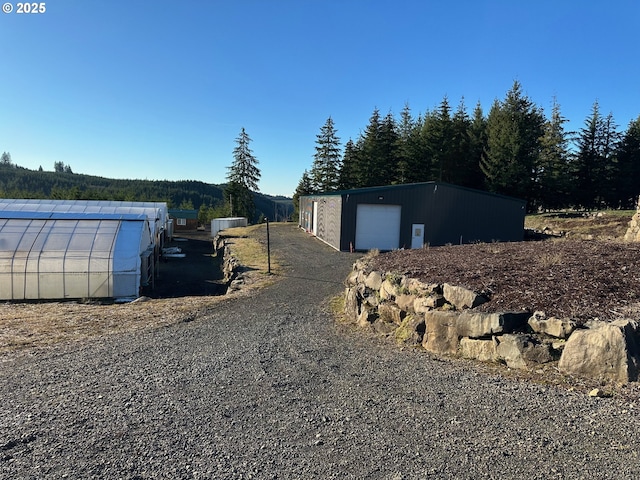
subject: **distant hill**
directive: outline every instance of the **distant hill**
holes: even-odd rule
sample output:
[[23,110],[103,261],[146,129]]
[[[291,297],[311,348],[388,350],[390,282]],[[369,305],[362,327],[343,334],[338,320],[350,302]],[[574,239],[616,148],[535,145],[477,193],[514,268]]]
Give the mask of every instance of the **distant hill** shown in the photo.
[[[95,200],[140,201],[160,201],[167,202],[170,208],[176,208],[189,203],[197,210],[202,204],[215,207],[223,204],[224,185],[215,185],[193,180],[171,181],[109,179],[102,177],[66,172],[36,171],[11,164],[9,165],[0,164],[0,198],[82,199]],[[288,217],[293,211],[292,199],[280,196],[271,196],[255,192],[254,199],[256,210],[256,217],[254,221],[263,216],[273,220],[282,220]]]

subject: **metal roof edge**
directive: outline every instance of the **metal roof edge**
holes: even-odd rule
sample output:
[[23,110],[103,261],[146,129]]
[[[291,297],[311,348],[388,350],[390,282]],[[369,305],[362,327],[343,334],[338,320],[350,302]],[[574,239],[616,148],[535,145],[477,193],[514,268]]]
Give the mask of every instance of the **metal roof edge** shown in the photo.
[[110,220],[133,221],[147,221],[148,217],[143,214],[113,214],[91,213],[65,212],[20,211],[0,210],[0,218],[11,219],[39,219],[62,220]]
[[451,184],[446,182],[434,181],[422,182],[405,184],[401,184],[381,186],[366,187],[346,190],[323,192],[305,195],[301,195],[301,197],[307,197],[311,198],[315,197],[338,196],[365,193],[370,193],[378,191],[383,191],[391,189],[400,189],[430,185],[441,186],[497,197],[519,202],[526,205],[527,201],[519,198],[478,189]]

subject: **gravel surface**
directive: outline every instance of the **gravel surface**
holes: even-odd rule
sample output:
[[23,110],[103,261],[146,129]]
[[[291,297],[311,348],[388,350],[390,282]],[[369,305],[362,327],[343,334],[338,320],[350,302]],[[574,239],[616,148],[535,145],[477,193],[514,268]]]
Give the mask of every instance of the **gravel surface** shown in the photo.
[[8,354],[0,359],[0,479],[65,478],[327,479],[522,478],[535,479],[560,478],[640,478],[638,405],[613,398],[591,398],[586,395],[486,373],[469,362],[437,358],[418,350],[405,350],[334,323],[326,300],[339,292],[355,256],[339,253],[289,225],[274,225],[271,231],[272,246],[286,268],[283,280],[248,297],[233,298],[219,304],[208,316],[157,330],[109,336],[103,339],[27,353]]

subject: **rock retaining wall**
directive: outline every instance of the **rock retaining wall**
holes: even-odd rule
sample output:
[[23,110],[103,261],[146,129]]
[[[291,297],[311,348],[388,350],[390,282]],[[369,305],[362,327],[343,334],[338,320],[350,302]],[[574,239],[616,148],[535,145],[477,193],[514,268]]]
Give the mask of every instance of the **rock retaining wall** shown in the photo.
[[485,297],[463,287],[447,284],[426,283],[393,273],[369,270],[365,260],[358,260],[346,280],[345,303],[345,316],[360,327],[385,336],[392,336],[401,344],[414,345],[436,354],[456,355],[481,361],[498,362],[517,369],[540,368],[541,364],[553,363],[563,373],[619,382],[637,381],[640,368],[640,325],[634,320],[622,319],[609,323],[593,321],[587,327],[576,330],[576,324],[569,319],[547,318],[544,312],[513,312],[491,313],[479,312],[474,308],[488,301]]
[[242,266],[236,257],[232,253],[228,240],[224,236],[217,235],[213,240],[213,247],[216,256],[221,257],[221,265],[224,281],[227,286],[227,293],[231,291],[235,291],[241,288],[244,283],[244,279],[242,273]]

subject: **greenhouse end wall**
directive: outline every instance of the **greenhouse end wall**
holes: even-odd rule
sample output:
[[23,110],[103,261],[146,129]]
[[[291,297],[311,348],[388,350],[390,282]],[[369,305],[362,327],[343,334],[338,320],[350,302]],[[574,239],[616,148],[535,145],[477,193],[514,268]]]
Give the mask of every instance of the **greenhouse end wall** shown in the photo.
[[115,298],[138,297],[140,285],[142,256],[152,255],[153,247],[148,220],[144,215],[100,215],[98,219],[89,215],[0,211],[0,300],[74,299],[79,298]]

